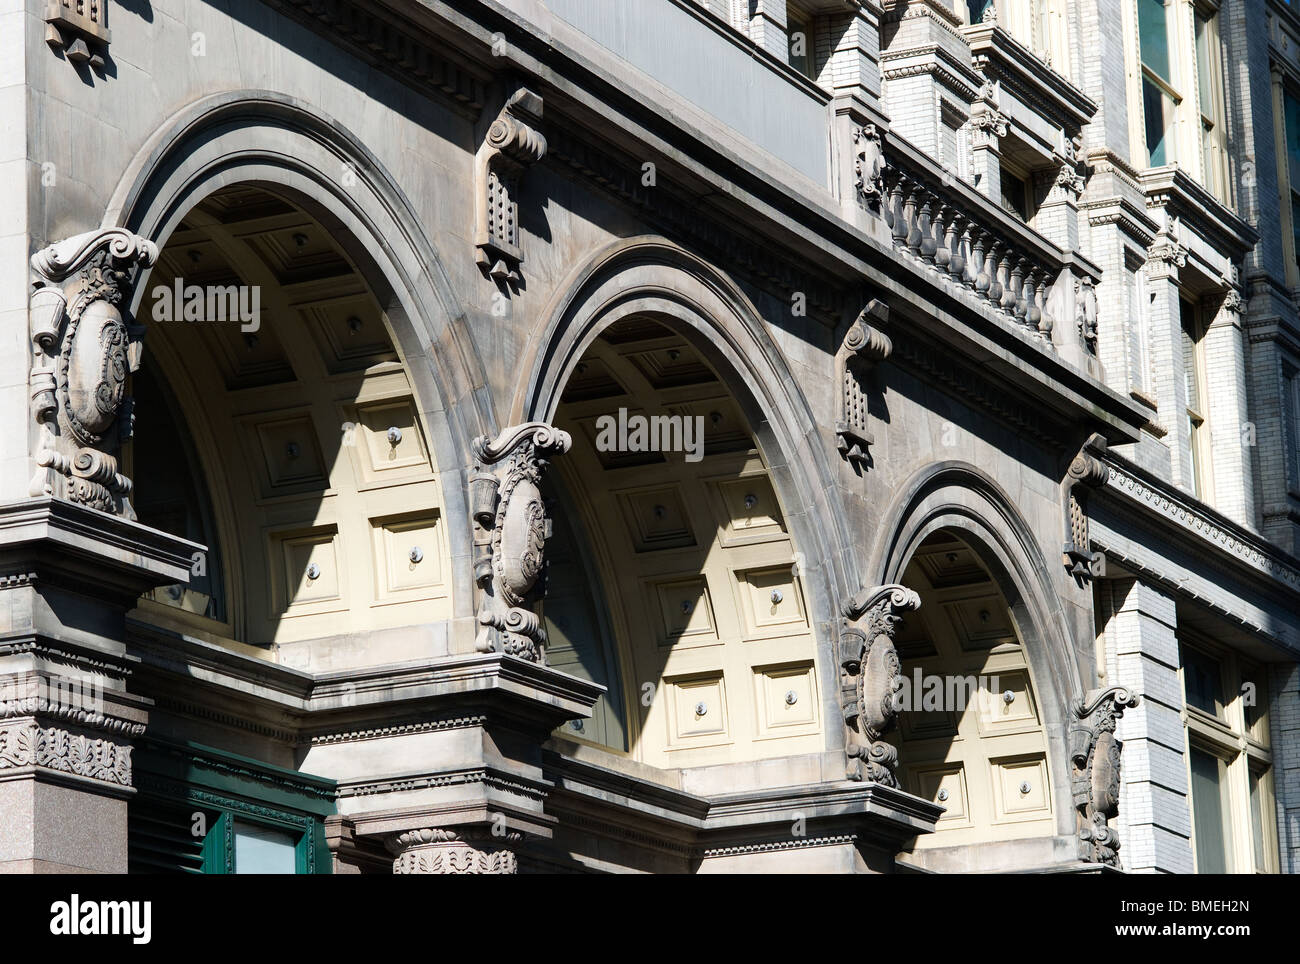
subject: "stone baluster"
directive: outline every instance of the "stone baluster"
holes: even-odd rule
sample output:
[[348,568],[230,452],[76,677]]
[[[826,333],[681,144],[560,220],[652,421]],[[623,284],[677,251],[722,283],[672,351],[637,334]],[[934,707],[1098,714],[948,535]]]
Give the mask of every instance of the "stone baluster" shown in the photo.
[[1002,309],[1008,313],[1012,313],[1016,302],[1017,296],[1013,288],[1011,275],[1012,253],[1008,245],[1002,245],[998,265],[998,275],[1000,295],[998,303]]
[[889,204],[891,211],[890,223],[891,231],[895,246],[900,248],[904,246],[908,231],[905,203],[905,198],[908,186],[908,178],[900,173],[894,180],[891,190]]
[[974,273],[973,286],[977,296],[983,299],[988,299],[992,281],[986,252],[989,236],[987,232],[977,227],[972,224],[972,235],[973,239],[972,252],[972,269]]
[[1035,266],[1031,266],[1026,279],[1027,305],[1025,320],[1026,326],[1037,332],[1042,313],[1041,308],[1041,299],[1043,291],[1043,285],[1042,280],[1043,272]]
[[1028,260],[1023,257],[1018,257],[1014,260],[1011,272],[1011,279],[1010,292],[1013,298],[1012,311],[1018,323],[1024,324],[1027,312],[1027,302],[1025,296],[1025,268]]
[[935,229],[931,219],[932,205],[932,195],[927,191],[925,191],[919,213],[917,226],[920,237],[919,246],[919,255],[922,261],[927,264],[934,264],[938,246],[935,239]]
[[1000,305],[1003,289],[1000,268],[1004,247],[1000,241],[993,239],[988,247],[988,271],[990,279],[990,284],[988,290],[988,299],[995,308]]
[[951,210],[946,224],[947,231],[946,246],[949,250],[948,269],[951,279],[958,284],[964,284],[964,271],[966,260],[963,252],[967,230],[967,221],[957,210]]
[[933,220],[933,233],[936,245],[934,257],[934,264],[942,275],[946,275],[951,257],[951,229],[946,226],[950,219],[951,207],[939,201]]
[[919,258],[921,246],[921,233],[919,225],[920,198],[922,194],[922,189],[914,180],[908,184],[907,199],[904,207],[906,228],[906,245],[913,255]]

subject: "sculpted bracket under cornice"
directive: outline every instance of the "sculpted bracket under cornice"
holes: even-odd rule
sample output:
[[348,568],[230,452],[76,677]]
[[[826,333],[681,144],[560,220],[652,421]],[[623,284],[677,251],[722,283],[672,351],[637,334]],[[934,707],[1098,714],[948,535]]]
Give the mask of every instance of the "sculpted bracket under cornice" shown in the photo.
[[868,447],[875,442],[868,426],[868,396],[866,376],[875,365],[892,353],[892,340],[880,329],[888,321],[888,307],[874,298],[864,307],[846,333],[836,357],[836,371],[838,383],[836,431],[838,451],[855,467],[866,468],[870,461]]
[[155,263],[159,254],[153,242],[116,227],[85,233],[51,245],[32,256],[33,282],[29,318],[33,362],[30,374],[30,400],[33,425],[33,456],[38,468],[30,487],[31,496],[54,496],[134,519],[130,501],[131,481],[119,471],[117,453],[121,443],[130,438],[133,424],[132,401],[126,393],[126,377],[140,366],[144,328],[134,325],[124,312],[140,272]]
[[894,646],[894,637],[903,614],[917,610],[921,604],[918,594],[902,585],[892,584],[877,587],[856,597],[846,608],[838,639],[842,704],[845,726],[846,777],[851,780],[869,780],[896,788],[897,749],[882,739],[895,725],[898,710],[897,692],[903,684],[899,658]]
[[520,266],[524,259],[520,243],[518,205],[519,180],[527,167],[543,158],[547,150],[547,138],[539,131],[543,107],[542,97],[525,87],[520,87],[513,92],[489,127],[478,153],[476,195],[476,232],[477,260],[480,267],[488,276],[503,284],[517,284],[520,280]]
[[469,480],[474,546],[474,575],[481,592],[477,649],[482,652],[501,652],[544,664],[545,635],[538,606],[544,591],[544,549],[551,525],[540,489],[541,477],[552,456],[569,451],[571,439],[568,433],[541,422],[528,422],[505,429],[494,439],[481,435],[472,444],[476,464]]
[[1090,547],[1087,490],[1103,487],[1109,479],[1109,467],[1091,452],[1104,454],[1106,447],[1104,439],[1098,434],[1093,434],[1069,464],[1062,485],[1065,530],[1063,562],[1069,574],[1082,582],[1103,574],[1104,554],[1092,551]]

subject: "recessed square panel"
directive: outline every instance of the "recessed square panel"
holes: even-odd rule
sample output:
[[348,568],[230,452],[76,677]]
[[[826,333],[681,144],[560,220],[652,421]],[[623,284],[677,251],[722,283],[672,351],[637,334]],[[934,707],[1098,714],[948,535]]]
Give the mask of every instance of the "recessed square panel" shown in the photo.
[[680,641],[709,644],[717,642],[717,638],[711,602],[706,581],[701,577],[655,584],[652,589],[661,619],[661,637],[663,645],[671,645]]
[[709,481],[715,506],[719,511],[723,525],[719,533],[719,541],[725,546],[742,545],[746,543],[781,538],[786,535],[780,508],[770,481],[765,475],[757,474],[738,478],[716,479]]
[[1013,670],[985,676],[982,695],[976,700],[981,733],[987,735],[1037,728],[1038,722],[1037,712],[1027,670]]
[[328,486],[324,462],[311,416],[304,413],[280,418],[272,418],[252,424],[264,470],[262,491],[264,498],[323,489]]
[[636,552],[642,552],[694,546],[696,542],[684,502],[677,486],[618,493],[618,500]]
[[720,672],[664,680],[664,685],[668,688],[669,726],[669,748],[710,745],[729,740],[728,710],[722,673]]
[[415,478],[427,478],[433,471],[415,412],[409,397],[357,405],[355,412],[355,428],[344,436],[343,444],[356,452],[364,488]]
[[1015,821],[1041,818],[1050,815],[1050,797],[1045,760],[1040,756],[998,760],[991,761],[995,800],[995,819],[1002,821]]
[[703,429],[702,457],[729,452],[750,450],[755,447],[747,425],[736,403],[729,396],[678,403],[667,407],[672,415],[701,419],[695,425]]
[[973,598],[944,602],[943,608],[951,622],[964,650],[973,650],[1013,647],[1019,644],[1006,606],[994,597],[979,596]]
[[812,662],[759,667],[754,668],[757,705],[759,709],[759,737],[776,737],[815,732],[818,724],[817,695]]
[[801,594],[790,565],[743,571],[738,574],[741,602],[749,634],[753,636],[780,635],[805,631],[807,624]]
[[346,608],[343,593],[344,574],[341,570],[337,529],[331,527],[273,535],[271,547],[275,581],[270,618],[274,619],[280,616],[331,611]]
[[965,773],[961,763],[940,765],[913,769],[908,782],[916,795],[944,807],[945,811],[938,822],[936,830],[970,825],[970,812]]
[[372,520],[372,530],[378,599],[404,599],[430,595],[432,590],[444,588],[444,575],[441,569],[443,537],[440,516],[436,510],[426,515],[409,518]]

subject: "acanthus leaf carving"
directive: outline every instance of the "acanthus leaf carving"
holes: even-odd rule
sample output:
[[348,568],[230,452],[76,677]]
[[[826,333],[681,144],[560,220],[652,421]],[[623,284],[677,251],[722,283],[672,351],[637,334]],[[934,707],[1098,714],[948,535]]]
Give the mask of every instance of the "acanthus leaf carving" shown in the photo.
[[159,254],[154,243],[118,227],[81,234],[47,247],[31,258],[34,288],[28,309],[33,361],[30,376],[31,413],[35,436],[33,457],[38,467],[29,494],[62,498],[134,519],[129,500],[131,481],[118,470],[117,449],[130,435],[133,408],[125,390],[128,375],[139,367],[144,329],[133,324],[123,311],[140,272],[154,264]]
[[916,592],[897,583],[877,587],[855,598],[846,609],[838,640],[841,672],[841,698],[845,727],[846,778],[853,780],[869,780],[897,788],[897,749],[882,739],[896,723],[898,707],[897,693],[903,684],[900,661],[893,642],[899,622],[905,613],[919,610],[920,599]]
[[860,198],[871,211],[879,212],[883,203],[884,195],[884,177],[885,163],[881,133],[874,124],[867,124],[854,129],[853,136],[855,147],[855,186]]
[[1095,690],[1076,700],[1073,709],[1075,718],[1070,731],[1071,784],[1081,860],[1120,868],[1118,833],[1108,822],[1118,815],[1120,789],[1122,744],[1116,736],[1117,724],[1125,709],[1136,707],[1140,701],[1138,694],[1123,686],[1116,685],[1100,690]]
[[540,487],[543,473],[551,457],[568,451],[572,443],[569,434],[539,421],[508,427],[494,439],[481,435],[471,446],[477,463],[469,481],[475,545],[475,579],[481,590],[478,649],[483,652],[503,652],[544,664],[545,632],[537,609],[544,591],[545,540],[550,537],[550,522]]

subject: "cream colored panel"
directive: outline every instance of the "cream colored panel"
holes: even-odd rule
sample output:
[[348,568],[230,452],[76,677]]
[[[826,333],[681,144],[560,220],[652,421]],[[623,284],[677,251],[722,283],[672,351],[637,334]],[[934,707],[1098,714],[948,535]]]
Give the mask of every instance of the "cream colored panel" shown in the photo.
[[356,430],[351,445],[359,454],[363,488],[413,477],[425,477],[430,474],[431,468],[413,408],[408,398],[356,406]]
[[444,552],[441,519],[436,511],[429,515],[408,519],[372,520],[377,600],[396,602],[445,594],[445,577],[440,565]]
[[730,739],[725,687],[722,673],[664,680],[669,692],[669,748],[706,746],[726,742]]
[[1015,821],[1041,818],[1050,815],[1050,795],[1046,775],[1046,766],[1043,757],[1033,757],[1026,759],[1000,760],[991,761],[995,799],[995,819],[1002,821]]
[[747,631],[749,636],[768,636],[803,632],[807,625],[801,595],[789,565],[748,571],[738,574],[742,606],[747,625]]
[[636,551],[643,552],[665,549],[689,547],[696,544],[682,496],[677,485],[659,488],[618,493],[620,505]]
[[718,642],[707,583],[701,577],[671,582],[660,583],[653,586],[653,591],[661,617],[661,640],[663,644],[707,644]]
[[955,600],[944,603],[944,608],[964,649],[974,650],[1017,645],[1017,638],[1006,607],[995,598],[981,596],[973,598]]
[[[1038,717],[1027,670],[1002,671],[987,678],[988,685],[997,689],[983,691],[987,694],[978,699],[976,707],[982,735],[990,735],[1038,728]],[[1008,703],[1007,696],[1012,697]]]
[[971,817],[965,771],[960,763],[915,770],[912,772],[911,789],[918,796],[937,803],[946,809],[937,826],[938,830],[971,826]]
[[755,668],[756,697],[760,712],[759,727],[759,738],[782,737],[816,732],[818,724],[817,695],[812,663],[805,662],[796,664]]
[[287,616],[345,610],[347,606],[344,599],[345,581],[339,566],[338,532],[332,527],[305,532],[277,534],[272,537],[271,556],[278,564],[275,568],[277,576],[270,617],[274,618],[283,610]]
[[703,450],[706,455],[715,455],[726,452],[752,449],[754,445],[738,406],[732,399],[724,397],[685,402],[667,406],[670,413],[683,417],[702,418],[703,436]]
[[278,418],[272,418],[253,423],[264,470],[262,493],[264,498],[325,489],[327,484],[324,462],[311,418],[307,413]]
[[785,531],[779,506],[771,485],[765,475],[753,475],[737,479],[715,480],[710,481],[714,501],[719,510],[724,527],[718,538],[724,546],[738,546],[749,542],[785,537]]

